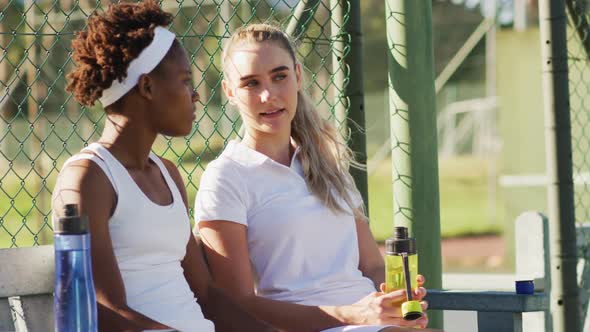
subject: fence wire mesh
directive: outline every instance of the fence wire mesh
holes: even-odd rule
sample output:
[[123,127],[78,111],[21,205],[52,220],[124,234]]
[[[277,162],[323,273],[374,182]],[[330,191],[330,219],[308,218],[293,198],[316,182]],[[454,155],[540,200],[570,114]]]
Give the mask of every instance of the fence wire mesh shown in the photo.
[[[578,240],[583,242],[578,244],[578,257],[589,257],[590,249],[590,232],[584,231],[583,226],[587,229],[590,224],[590,96],[590,27],[589,23],[590,13],[587,1],[571,0],[566,0],[568,14],[568,66],[570,102],[574,191],[575,217],[578,228]],[[581,292],[580,296],[582,324],[587,320],[588,309],[590,298],[590,290],[588,262],[583,269],[578,269],[578,278],[580,282]],[[587,321],[583,331],[589,329]]]
[[[576,223],[580,224],[590,222],[590,98],[590,26],[588,22],[589,14],[586,1],[565,1],[568,5],[568,61],[572,140],[575,208],[576,216]],[[590,244],[590,238],[585,238],[584,243],[587,248]]]
[[[42,0],[0,0],[0,144],[0,248],[40,245],[52,242],[51,229],[51,194],[58,172],[66,159],[100,136],[105,116],[100,104],[92,108],[81,107],[65,89],[67,73],[75,66],[70,57],[70,44],[75,32],[83,28],[87,17],[95,11],[103,11],[110,1]],[[305,88],[323,115],[335,120],[343,133],[347,133],[346,120],[348,108],[344,90],[348,81],[348,67],[341,62],[350,49],[350,39],[342,27],[349,18],[349,5],[347,1],[241,0],[165,0],[160,2],[164,10],[173,14],[175,18],[170,28],[185,47],[193,66],[195,88],[201,96],[197,109],[197,117],[190,135],[184,138],[159,138],[153,147],[154,152],[175,162],[183,175],[189,196],[189,201],[193,201],[201,174],[208,162],[218,155],[227,141],[236,135],[240,125],[237,111],[229,107],[221,92],[220,54],[223,41],[234,28],[246,23],[271,21],[298,35],[297,41],[299,57],[304,66],[306,82]]]

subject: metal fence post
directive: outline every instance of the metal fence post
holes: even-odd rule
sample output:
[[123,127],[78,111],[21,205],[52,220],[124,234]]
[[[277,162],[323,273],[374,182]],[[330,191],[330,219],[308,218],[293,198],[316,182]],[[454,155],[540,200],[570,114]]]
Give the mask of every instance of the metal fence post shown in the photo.
[[[341,132],[347,135],[350,131],[349,146],[355,154],[355,160],[364,165],[367,161],[364,104],[361,26],[360,4],[359,0],[344,1],[340,0],[331,0],[330,5],[332,11],[331,30],[331,35],[333,46],[333,71],[335,94],[334,114]],[[366,212],[368,215],[368,189],[366,169],[351,168],[351,173],[366,205]]]
[[[394,224],[410,227],[417,240],[419,258],[419,271],[426,277],[429,288],[442,288],[442,277],[440,235],[436,114],[432,39],[431,2],[424,0],[386,0],[386,20],[389,51],[389,101],[391,132],[394,209]],[[434,327],[442,327],[442,311],[428,315]]]
[[549,231],[551,284],[550,305],[553,322],[553,331],[558,332],[574,332],[581,331],[578,299],[579,293],[576,278],[577,256],[573,189],[571,128],[569,102],[568,72],[565,5],[563,1],[544,0],[539,2],[539,11],[543,77],[546,151]]
[[[365,112],[363,66],[361,15],[360,0],[349,0],[349,7],[348,20],[344,25],[345,33],[350,38],[346,43],[350,49],[345,55],[344,62],[348,69],[348,83],[345,87],[345,96],[348,100],[348,109],[347,126],[350,132],[349,146],[355,154],[355,160],[366,166],[367,162],[366,128],[365,121]],[[366,168],[362,169],[352,168],[351,173],[355,181],[356,185],[362,196],[365,203],[367,216],[369,212],[368,187],[368,177]]]
[[348,10],[348,1],[342,0],[330,0],[330,43],[332,50],[332,56],[333,104],[332,108],[335,121],[338,128],[342,135],[346,137],[348,131],[347,120],[348,102],[345,94],[345,90],[349,82],[346,77],[347,65],[345,61],[345,57],[350,50],[346,45],[345,36],[345,25],[348,19],[345,15],[345,11]]

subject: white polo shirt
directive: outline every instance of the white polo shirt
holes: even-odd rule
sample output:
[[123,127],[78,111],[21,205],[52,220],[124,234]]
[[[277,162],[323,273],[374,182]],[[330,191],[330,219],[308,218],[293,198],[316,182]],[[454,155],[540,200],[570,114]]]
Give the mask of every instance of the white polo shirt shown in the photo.
[[[275,300],[311,305],[344,305],[354,303],[376,290],[371,280],[362,276],[359,266],[359,251],[355,222],[352,212],[335,214],[308,190],[296,150],[289,168],[279,163],[237,141],[231,141],[219,158],[209,164],[201,179],[195,205],[195,221],[225,220],[238,223],[247,226],[248,247],[258,295]],[[357,207],[363,202],[361,196],[355,191],[354,200]],[[342,199],[341,206],[347,206]]]

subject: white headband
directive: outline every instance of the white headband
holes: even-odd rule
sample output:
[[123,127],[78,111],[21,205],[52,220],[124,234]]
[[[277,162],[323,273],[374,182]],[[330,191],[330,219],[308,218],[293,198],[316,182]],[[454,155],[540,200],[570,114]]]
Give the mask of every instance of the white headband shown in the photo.
[[111,86],[103,91],[100,100],[104,108],[118,100],[134,87],[137,83],[141,75],[149,73],[157,66],[167,53],[175,39],[175,34],[164,28],[159,26],[154,29],[154,37],[152,41],[146,48],[142,50],[138,57],[131,61],[127,70],[127,76],[121,81],[116,79],[112,82]]

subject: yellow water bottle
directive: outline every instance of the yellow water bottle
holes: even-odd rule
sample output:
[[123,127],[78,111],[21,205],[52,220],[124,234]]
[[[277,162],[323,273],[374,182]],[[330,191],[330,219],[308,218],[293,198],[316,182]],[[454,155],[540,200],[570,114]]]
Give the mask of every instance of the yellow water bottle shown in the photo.
[[406,289],[407,296],[406,301],[402,303],[402,310],[403,318],[407,320],[414,320],[422,317],[422,309],[419,301],[412,300],[412,290],[417,288],[417,275],[418,259],[416,249],[416,242],[414,238],[409,238],[407,227],[395,227],[393,237],[387,239],[385,243],[386,255],[385,259],[386,271],[385,282],[386,280],[386,292],[389,292],[400,289]]

